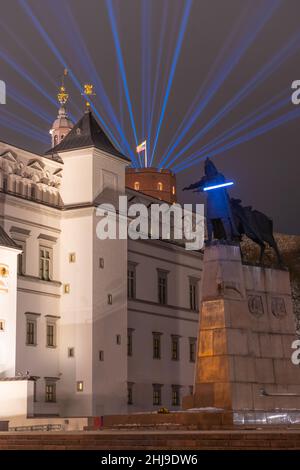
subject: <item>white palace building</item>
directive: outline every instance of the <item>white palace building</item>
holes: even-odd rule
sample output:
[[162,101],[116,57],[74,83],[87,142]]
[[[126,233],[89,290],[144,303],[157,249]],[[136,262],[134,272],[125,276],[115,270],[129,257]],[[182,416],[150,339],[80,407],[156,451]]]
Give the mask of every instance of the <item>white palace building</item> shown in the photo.
[[[88,109],[76,125],[69,120],[63,103],[52,128],[52,149],[42,156],[0,141],[0,417],[22,414],[29,416],[96,416],[158,409],[161,405],[171,409],[179,409],[182,397],[192,393],[197,331],[202,259],[201,251],[189,251],[179,242],[156,240],[100,240],[96,234],[97,217],[96,210],[101,194],[126,194],[129,202],[138,200],[150,205],[158,200],[151,195],[151,187],[144,193],[139,181],[130,188],[126,187],[126,169],[131,162],[115,149]],[[163,182],[158,182],[155,190],[164,191]],[[153,170],[155,179],[160,178],[159,170]],[[176,189],[173,185],[170,191],[174,197]],[[147,181],[153,181],[151,174]]]

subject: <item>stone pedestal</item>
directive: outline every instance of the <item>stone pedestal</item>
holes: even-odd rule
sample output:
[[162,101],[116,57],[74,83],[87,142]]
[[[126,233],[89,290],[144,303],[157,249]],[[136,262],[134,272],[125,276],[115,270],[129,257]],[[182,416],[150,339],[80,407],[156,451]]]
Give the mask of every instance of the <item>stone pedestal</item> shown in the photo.
[[198,339],[198,350],[195,374],[194,395],[185,398],[183,404],[184,408],[196,408],[215,407],[236,412],[237,419],[243,422],[246,414],[252,423],[259,416],[258,421],[264,422],[266,415],[272,416],[273,411],[284,411],[283,415],[292,410],[300,410],[300,368],[291,362],[292,343],[295,339],[295,323],[293,314],[290,284],[288,270],[272,269],[242,264],[239,246],[217,242],[205,248],[204,258],[202,292]]

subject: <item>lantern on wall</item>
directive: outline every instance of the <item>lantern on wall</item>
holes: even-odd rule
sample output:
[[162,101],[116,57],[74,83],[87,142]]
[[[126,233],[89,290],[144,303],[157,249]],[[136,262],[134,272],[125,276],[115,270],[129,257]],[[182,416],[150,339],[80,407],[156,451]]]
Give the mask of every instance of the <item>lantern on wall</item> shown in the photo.
[[5,264],[1,264],[0,262],[0,293],[3,292],[8,292],[8,285],[9,267]]

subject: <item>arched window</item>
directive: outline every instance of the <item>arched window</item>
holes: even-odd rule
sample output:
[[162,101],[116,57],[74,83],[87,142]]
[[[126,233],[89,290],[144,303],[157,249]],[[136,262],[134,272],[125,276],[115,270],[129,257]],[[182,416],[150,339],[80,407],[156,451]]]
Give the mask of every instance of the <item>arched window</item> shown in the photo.
[[140,183],[136,181],[135,183],[134,181],[134,188],[137,192],[140,188]]
[[65,136],[64,135],[63,133],[61,136],[61,142],[63,140]]
[[162,182],[158,182],[158,183],[157,187],[159,191],[162,191],[163,190],[163,186]]
[[57,145],[58,143],[58,137],[56,134],[54,137],[54,145]]
[[175,195],[176,191],[175,186],[172,186],[172,195]]

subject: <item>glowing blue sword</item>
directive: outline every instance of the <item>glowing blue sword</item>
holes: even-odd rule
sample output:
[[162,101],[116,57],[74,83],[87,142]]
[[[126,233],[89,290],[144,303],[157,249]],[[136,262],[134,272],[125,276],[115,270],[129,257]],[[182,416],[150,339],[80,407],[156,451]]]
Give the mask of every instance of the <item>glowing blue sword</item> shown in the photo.
[[230,182],[228,182],[224,183],[211,186],[207,186],[203,188],[203,191],[207,191],[220,188],[230,186],[234,184],[231,180]]

